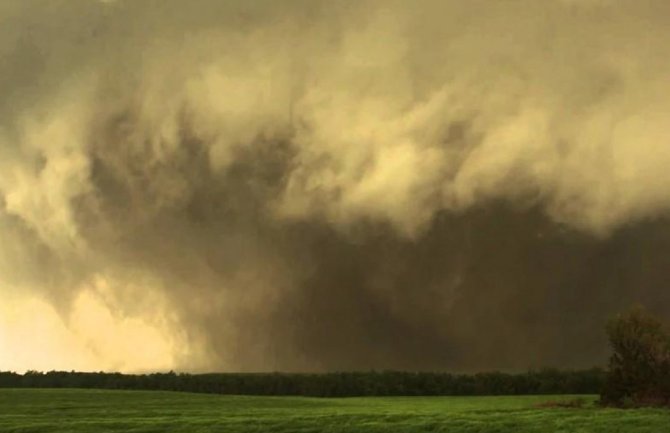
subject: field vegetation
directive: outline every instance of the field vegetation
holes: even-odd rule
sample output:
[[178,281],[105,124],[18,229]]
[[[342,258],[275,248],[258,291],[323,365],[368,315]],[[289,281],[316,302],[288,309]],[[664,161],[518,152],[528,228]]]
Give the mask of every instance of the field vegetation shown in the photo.
[[281,432],[336,432],[340,433],[357,432],[373,433],[390,432],[445,432],[550,433],[554,432],[651,433],[670,433],[670,411],[652,408],[630,409],[602,408],[595,405],[596,396],[583,397],[580,404],[570,404],[576,396],[421,397],[375,397],[335,398],[231,396],[152,391],[130,391],[51,389],[2,389],[0,393],[0,429],[3,433],[128,432],[140,433]]

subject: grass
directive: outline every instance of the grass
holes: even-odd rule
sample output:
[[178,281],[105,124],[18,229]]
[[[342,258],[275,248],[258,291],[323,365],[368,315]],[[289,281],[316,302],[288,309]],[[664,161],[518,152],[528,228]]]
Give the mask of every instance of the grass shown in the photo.
[[574,396],[456,397],[415,397],[320,399],[316,398],[227,396],[151,391],[56,390],[0,389],[0,433],[19,432],[131,432],[135,433],[286,432],[296,433],[319,432],[363,432],[367,433],[386,432],[486,432],[513,433],[542,432],[670,433],[670,411],[659,409],[640,409],[630,410],[604,409],[594,406],[595,397],[586,397],[581,407],[569,407]]

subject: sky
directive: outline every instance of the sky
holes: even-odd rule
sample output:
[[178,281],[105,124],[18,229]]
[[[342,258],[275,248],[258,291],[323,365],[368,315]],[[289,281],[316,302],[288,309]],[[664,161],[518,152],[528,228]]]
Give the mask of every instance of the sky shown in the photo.
[[605,364],[608,352],[603,326],[610,315],[639,303],[670,320],[670,130],[670,3],[665,0],[488,0],[348,1],[6,0],[0,8],[0,370],[215,371],[315,371],[383,369],[471,371],[492,370],[518,371],[542,367],[581,368]]

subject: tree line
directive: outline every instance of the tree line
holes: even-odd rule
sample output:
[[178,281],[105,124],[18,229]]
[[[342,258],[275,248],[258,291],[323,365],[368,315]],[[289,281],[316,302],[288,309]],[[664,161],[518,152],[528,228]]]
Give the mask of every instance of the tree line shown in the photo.
[[0,372],[0,387],[9,388],[90,388],[136,390],[162,390],[239,395],[280,395],[330,397],[369,396],[448,396],[554,394],[598,394],[605,382],[605,372],[597,367],[589,370],[568,370],[546,369],[514,374],[498,372],[463,374],[388,371],[348,372],[313,374],[281,373],[222,373],[200,374],[177,373],[128,374],[99,372],[29,371],[23,374],[12,372]]

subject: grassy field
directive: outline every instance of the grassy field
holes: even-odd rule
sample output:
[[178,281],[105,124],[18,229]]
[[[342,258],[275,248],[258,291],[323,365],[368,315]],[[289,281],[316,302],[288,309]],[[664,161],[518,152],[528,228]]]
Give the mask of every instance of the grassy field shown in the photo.
[[537,408],[542,402],[571,399],[569,397],[533,396],[511,397],[435,397],[322,399],[312,398],[227,396],[164,392],[77,390],[0,390],[0,432],[181,432],[198,433],[221,432],[367,432],[501,432],[543,432],[594,432],[659,433],[670,432],[670,411],[649,409],[635,410],[600,409],[593,406],[594,397],[589,398],[584,408]]

